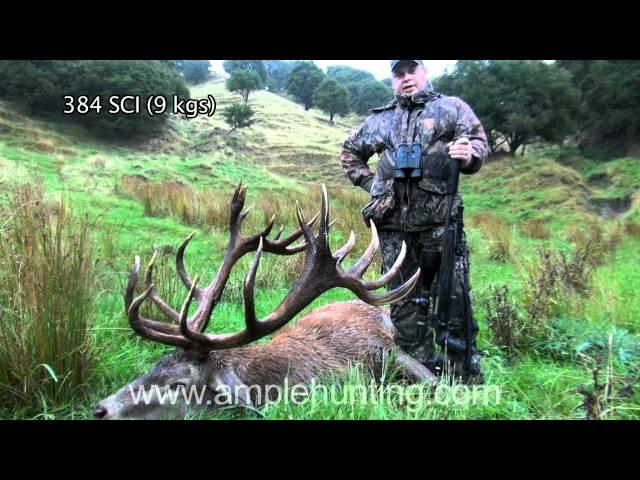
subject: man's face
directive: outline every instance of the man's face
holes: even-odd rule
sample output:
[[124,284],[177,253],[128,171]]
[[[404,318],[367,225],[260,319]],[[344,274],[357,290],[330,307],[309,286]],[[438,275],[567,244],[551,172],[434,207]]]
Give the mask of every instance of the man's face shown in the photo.
[[426,74],[426,70],[423,66],[412,61],[401,61],[392,72],[392,86],[396,95],[409,96],[413,95],[419,91],[423,90],[426,84],[427,79]]

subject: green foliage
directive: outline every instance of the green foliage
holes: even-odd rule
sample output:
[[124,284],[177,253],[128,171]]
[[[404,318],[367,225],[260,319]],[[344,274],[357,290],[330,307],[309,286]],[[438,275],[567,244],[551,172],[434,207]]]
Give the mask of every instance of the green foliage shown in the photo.
[[357,69],[347,66],[339,65],[334,66],[329,66],[327,69],[327,76],[346,86],[346,85],[354,83],[362,83],[376,80],[375,77],[368,71]]
[[348,89],[351,100],[351,110],[360,115],[365,114],[369,109],[384,105],[393,98],[393,93],[390,86],[376,80],[372,74],[366,71],[352,68],[347,66],[329,66],[327,72],[327,76],[335,80]]
[[334,80],[326,77],[313,94],[313,103],[319,108],[330,115],[330,123],[333,123],[333,118],[335,114],[346,115],[349,111],[349,93],[346,88],[340,85]]
[[251,91],[259,90],[261,87],[260,78],[256,72],[252,71],[236,70],[231,75],[226,82],[226,86],[229,91],[238,92],[246,103]]
[[238,103],[233,103],[228,108],[223,111],[223,115],[226,121],[232,128],[228,133],[232,132],[239,128],[244,128],[253,124],[255,120],[252,118],[255,113],[249,105]]
[[286,91],[286,81],[289,74],[295,65],[295,61],[270,60],[265,61],[265,66],[267,73],[267,87],[270,91],[278,93]]
[[186,80],[192,84],[197,84],[206,80],[210,76],[209,68],[211,63],[207,60],[184,60],[181,65],[181,70]]
[[572,84],[566,71],[554,64],[547,64],[541,61],[459,61],[453,73],[438,78],[434,83],[437,90],[447,94],[459,96],[469,103],[480,119],[489,135],[490,145],[494,151],[503,143],[507,143],[513,155],[519,147],[527,145],[537,138],[552,142],[560,142],[569,133],[573,132],[579,108],[579,92]]
[[575,85],[581,90],[583,102],[582,122],[578,137],[580,145],[584,148],[601,147],[612,154],[624,154],[626,149],[637,141],[640,135],[640,120],[637,113],[640,108],[640,60],[599,60],[597,61],[564,61],[560,64],[570,71]]
[[237,71],[242,71],[255,72],[259,77],[262,86],[267,83],[267,71],[265,63],[263,60],[225,60],[223,63],[223,68],[227,73],[232,74]]
[[372,108],[383,106],[393,99],[393,90],[381,82],[377,81],[371,81],[358,85],[357,94],[352,100],[352,109],[357,113],[361,115],[365,114]]
[[313,95],[315,91],[322,82],[325,76],[320,68],[310,61],[297,62],[287,78],[286,85],[287,92],[293,96],[304,105],[305,110],[309,110],[313,103]]
[[[174,93],[188,99],[189,93],[184,81],[173,66],[165,61],[102,60],[80,61],[45,61],[0,61],[0,95],[23,102],[34,114],[46,113],[61,117],[65,108],[65,96],[87,96],[90,103],[98,94],[102,98],[103,110],[99,113],[89,108],[88,114],[74,114],[69,117],[83,124],[100,136],[130,137],[134,135],[154,132],[166,122],[167,114],[159,114],[152,117],[147,114],[144,106],[149,95],[163,95],[170,106]],[[130,115],[105,113],[111,106],[106,102],[110,95],[128,95],[141,96],[141,114]]]

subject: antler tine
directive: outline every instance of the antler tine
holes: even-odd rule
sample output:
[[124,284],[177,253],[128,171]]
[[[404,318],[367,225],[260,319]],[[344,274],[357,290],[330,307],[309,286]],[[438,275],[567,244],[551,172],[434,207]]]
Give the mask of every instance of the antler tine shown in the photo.
[[[186,270],[184,263],[184,253],[186,248],[194,236],[195,236],[196,232],[194,231],[185,239],[178,249],[176,255],[176,269],[179,276],[182,282],[187,289],[191,289],[192,281],[189,276]],[[196,298],[198,298],[198,292],[196,292]]]
[[353,231],[351,231],[350,236],[346,244],[341,247],[332,257],[337,260],[337,265],[341,265],[342,262],[355,245],[355,235]]
[[263,242],[261,237],[258,249],[245,279],[243,291],[245,314],[245,322],[247,331],[252,332],[256,330],[258,325],[258,320],[255,311],[255,282],[257,269],[259,264],[263,249]]
[[395,289],[384,294],[378,295],[372,293],[367,289],[363,283],[358,283],[349,288],[362,300],[367,303],[372,305],[379,306],[400,300],[411,292],[414,288],[420,276],[420,268],[418,268],[415,274],[406,282]]
[[385,286],[398,274],[406,256],[406,242],[402,242],[401,250],[395,262],[388,272],[375,281],[365,281],[361,278],[364,273],[371,262],[377,248],[378,240],[377,231],[373,222],[371,222],[372,234],[372,240],[366,252],[350,270],[346,272],[342,269],[339,263],[337,264],[338,274],[342,282],[341,286],[349,289],[355,293],[359,298],[367,303],[378,306],[399,300],[411,292],[415,286],[420,274],[420,269],[407,281],[395,289],[384,294],[376,295],[370,291]]
[[240,182],[236,188],[236,189],[232,198],[232,202],[231,203],[233,204],[239,201],[240,200],[239,196],[240,198],[242,187],[242,181],[240,181]]
[[281,225],[278,231],[275,236],[272,240],[272,241],[276,241],[279,240],[280,236],[283,232],[284,231],[284,227],[285,226]]
[[184,337],[188,339],[190,330],[189,329],[188,313],[191,302],[194,296],[194,292],[199,278],[197,275],[194,279],[192,286],[183,305],[181,310],[179,324],[180,332]]
[[140,258],[137,254],[134,258],[134,265],[129,274],[128,280],[125,292],[124,300],[125,306],[125,313],[128,312],[133,301],[133,295],[135,287],[137,283],[138,275],[140,268]]
[[[301,252],[306,249],[306,242],[303,243],[294,247],[289,247],[292,243],[304,235],[303,229],[301,228],[289,236],[281,240],[279,238],[282,232],[283,228],[281,228],[274,239],[269,240],[265,236],[264,241],[264,251],[282,255],[289,255]],[[311,228],[320,215],[319,211],[306,225]]]
[[[140,257],[136,255],[134,258],[134,265],[129,275],[124,298],[125,302],[125,313],[129,316],[132,309],[134,308],[136,316],[137,315],[140,304],[149,296],[154,289],[154,284],[150,283],[146,285],[146,289],[144,293],[138,297],[134,299],[133,296],[136,284],[137,284],[140,267]],[[150,320],[142,319],[144,321],[166,326],[170,328],[164,329],[167,332],[173,332],[172,328],[176,326]]]
[[276,216],[277,215],[273,214],[266,228],[260,233],[258,235],[260,238],[264,238],[269,235],[275,223]]
[[153,273],[154,263],[157,257],[158,252],[155,251],[149,264],[146,270],[145,277],[145,281],[146,287],[150,289],[149,292],[149,297],[158,307],[162,312],[174,321],[178,322],[179,318],[179,314],[161,299],[158,295],[156,291],[153,287],[153,283],[152,279]]
[[404,261],[406,254],[407,247],[405,242],[403,241],[401,246],[401,250],[396,260],[391,268],[382,276],[378,279],[374,281],[367,281],[363,282],[364,287],[368,290],[372,290],[380,288],[386,285],[399,273],[401,266]]
[[242,221],[250,211],[242,213],[242,209],[245,203],[247,187],[240,183],[236,189],[230,205],[230,209],[231,213],[229,223],[230,231],[233,236],[240,235],[241,225]]
[[255,207],[251,206],[244,211],[245,212],[240,213],[240,215],[239,217],[241,222],[246,218],[253,209]]
[[373,221],[370,221],[371,229],[371,240],[369,245],[362,257],[348,270],[348,273],[360,277],[364,274],[370,265],[379,246],[379,239],[376,226]]
[[329,215],[328,196],[326,187],[323,182],[322,187],[321,214],[320,228],[318,241],[319,247],[326,251],[329,247]]
[[133,293],[137,282],[140,265],[140,258],[136,255],[134,266],[130,273],[125,294],[125,304],[126,312],[131,328],[142,337],[165,344],[183,347],[187,347],[191,344],[181,336],[176,325],[150,320],[139,315],[139,307],[150,294],[154,287],[153,283],[147,286],[146,290],[138,298],[133,299]]
[[[241,225],[243,221],[254,207],[249,207],[246,211],[242,212],[246,198],[247,187],[240,184],[236,189],[231,204],[230,230],[232,235],[232,242],[246,245],[242,255],[249,252],[257,249],[258,242],[260,238],[264,238],[264,251],[272,253],[288,255],[294,254],[304,250],[305,247],[302,245],[290,248],[286,248],[303,235],[302,231],[298,230],[288,237],[284,239],[279,239],[284,229],[283,226],[273,240],[268,240],[267,237],[271,232],[275,223],[275,216],[274,214],[268,224],[262,232],[248,237],[243,237],[241,233]],[[309,226],[313,225],[317,217],[317,215],[309,222]]]
[[315,250],[316,244],[315,239],[312,233],[310,228],[307,224],[305,218],[304,220],[304,215],[300,207],[298,202],[296,202],[296,213],[299,225],[304,236],[305,240],[305,244],[309,246],[313,250]]

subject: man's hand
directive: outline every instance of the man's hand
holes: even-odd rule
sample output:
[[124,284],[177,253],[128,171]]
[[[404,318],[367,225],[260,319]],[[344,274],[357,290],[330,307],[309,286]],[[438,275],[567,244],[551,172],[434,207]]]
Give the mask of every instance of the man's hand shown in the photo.
[[447,145],[449,154],[451,158],[456,159],[461,161],[461,168],[467,167],[471,163],[472,157],[472,146],[468,138],[462,137],[455,142],[451,142]]

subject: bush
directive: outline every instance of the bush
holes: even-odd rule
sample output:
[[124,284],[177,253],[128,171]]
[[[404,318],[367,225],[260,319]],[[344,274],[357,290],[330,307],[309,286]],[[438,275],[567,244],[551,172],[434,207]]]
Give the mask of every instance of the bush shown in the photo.
[[226,122],[233,128],[227,133],[231,133],[237,129],[248,127],[253,124],[255,120],[252,118],[255,112],[253,110],[248,104],[234,103],[222,112]]
[[491,294],[489,298],[485,299],[484,304],[487,314],[487,320],[490,334],[494,343],[506,351],[507,355],[512,355],[521,350],[526,343],[526,331],[527,325],[520,316],[512,299],[507,284],[500,287],[490,287]]

